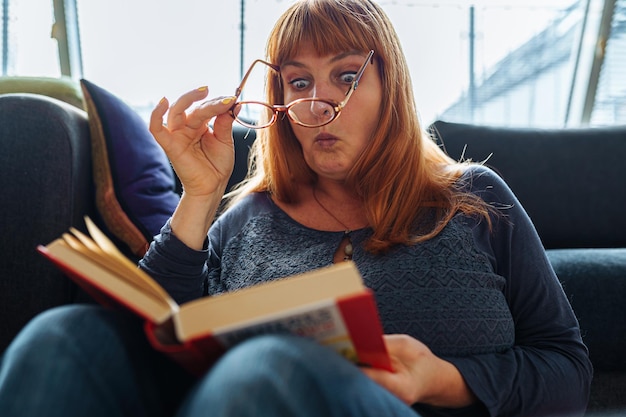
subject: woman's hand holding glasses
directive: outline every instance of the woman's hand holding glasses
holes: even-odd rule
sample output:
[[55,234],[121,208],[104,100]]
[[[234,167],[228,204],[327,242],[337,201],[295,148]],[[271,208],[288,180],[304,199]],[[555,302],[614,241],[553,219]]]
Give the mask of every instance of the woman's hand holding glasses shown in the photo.
[[[234,102],[234,97],[223,97],[206,101],[191,110],[193,103],[205,99],[208,93],[207,87],[203,87],[184,94],[170,106],[168,100],[163,98],[153,111],[150,120],[150,131],[168,156],[183,186],[183,194],[171,221],[172,232],[189,247],[199,250],[203,248],[209,228],[215,216],[234,166],[234,150],[232,132],[233,119],[228,112]],[[208,123],[213,119],[212,128]],[[164,116],[168,122],[163,124]]]
[[[234,152],[232,134],[232,126],[233,120],[228,111],[234,102],[234,97],[222,97],[209,100],[191,110],[191,105],[207,97],[208,90],[205,86],[185,93],[170,106],[168,100],[163,98],[153,111],[150,120],[150,131],[166,153],[184,187],[184,193],[200,197],[210,195],[217,192],[222,195],[234,165]],[[212,128],[207,124],[213,119]]]

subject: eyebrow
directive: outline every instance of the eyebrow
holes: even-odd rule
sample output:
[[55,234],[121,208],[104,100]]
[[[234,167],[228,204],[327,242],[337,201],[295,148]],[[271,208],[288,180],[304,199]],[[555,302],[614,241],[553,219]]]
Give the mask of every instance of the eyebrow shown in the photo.
[[[330,62],[333,63],[341,60],[349,56],[357,56],[361,57],[362,55],[361,51],[352,50],[345,52],[341,53],[331,58]],[[280,65],[281,69],[286,66],[292,66],[300,68],[305,68],[306,66],[305,64],[298,61],[292,60],[289,60]]]

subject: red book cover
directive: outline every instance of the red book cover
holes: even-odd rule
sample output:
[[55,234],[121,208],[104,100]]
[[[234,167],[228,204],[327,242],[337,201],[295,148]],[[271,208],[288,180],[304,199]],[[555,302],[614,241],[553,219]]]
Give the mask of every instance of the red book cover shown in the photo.
[[340,300],[338,304],[357,353],[357,363],[361,365],[393,371],[392,365],[382,338],[376,335],[383,335],[383,330],[378,315],[378,311],[373,296],[370,291],[370,296],[348,297]]

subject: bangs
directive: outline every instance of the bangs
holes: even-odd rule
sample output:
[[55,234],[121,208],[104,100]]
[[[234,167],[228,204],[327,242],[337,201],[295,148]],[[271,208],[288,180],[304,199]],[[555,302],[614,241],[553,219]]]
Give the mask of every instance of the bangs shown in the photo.
[[295,3],[276,25],[267,49],[268,59],[277,65],[297,55],[301,47],[304,43],[311,45],[317,54],[324,56],[349,51],[367,51],[371,49],[376,49],[376,36],[372,29],[375,25],[371,23],[374,18],[369,11],[362,8],[351,2],[338,1],[333,5],[323,1],[312,0]]

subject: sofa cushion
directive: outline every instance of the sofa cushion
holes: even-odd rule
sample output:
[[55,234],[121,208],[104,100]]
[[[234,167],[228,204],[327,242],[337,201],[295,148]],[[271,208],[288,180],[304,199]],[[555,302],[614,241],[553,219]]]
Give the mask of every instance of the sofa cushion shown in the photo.
[[48,77],[18,76],[6,76],[0,78],[0,94],[15,93],[23,93],[38,94],[57,99],[62,101],[82,110],[85,109],[82,92],[80,87],[76,81],[68,77],[58,77],[60,78]]
[[[626,249],[557,249],[546,251],[551,263],[561,282],[579,321],[583,340],[589,349],[591,359],[594,366],[594,376],[591,390],[587,416],[609,417],[626,415],[624,408],[624,389],[626,382],[626,319]],[[603,414],[608,410],[622,410],[614,414]]]
[[596,371],[626,372],[626,301],[626,249],[558,249],[546,251],[551,263],[558,277],[561,282],[579,321],[583,338],[590,351],[590,355]]
[[179,195],[175,190],[176,185],[173,171],[166,155],[149,132],[147,124],[131,107],[118,97],[93,83],[83,79],[81,85],[87,109],[91,134],[94,177],[96,192],[96,205],[108,232],[127,245],[131,254],[140,257],[145,253],[152,239],[172,213],[179,200]]

